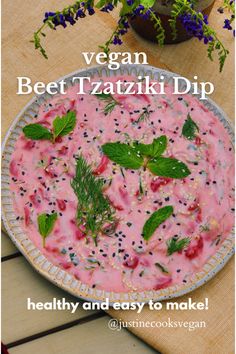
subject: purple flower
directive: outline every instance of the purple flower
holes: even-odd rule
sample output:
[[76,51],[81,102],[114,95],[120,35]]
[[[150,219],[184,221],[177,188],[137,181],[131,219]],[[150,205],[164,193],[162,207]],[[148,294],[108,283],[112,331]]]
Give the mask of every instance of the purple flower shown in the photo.
[[116,45],[121,45],[122,44],[122,40],[117,36],[115,36],[113,40],[113,44]]
[[142,12],[144,10],[144,6],[143,5],[139,5],[136,9],[133,10],[135,11],[133,11],[135,15],[139,16]]
[[94,14],[95,14],[95,12],[94,8],[93,8],[90,6],[88,6],[87,10],[88,8],[88,12],[90,16]]
[[79,18],[84,18],[86,16],[83,10],[82,9],[78,9],[78,11],[77,11],[75,19],[77,20]]
[[111,3],[108,3],[108,4],[104,6],[104,7],[100,9],[100,11],[109,13],[111,11],[115,8],[114,7]]
[[149,8],[146,12],[140,15],[144,20],[146,20],[150,17],[151,11]]
[[205,14],[202,21],[195,16],[191,16],[193,15],[186,13],[180,16],[179,17],[179,18],[184,27],[189,34],[197,38],[201,41],[203,38],[204,43],[207,44],[207,43],[212,41],[213,40],[212,36],[208,35],[204,35],[203,28],[203,24],[208,24],[208,18]]
[[74,20],[73,14],[72,16],[70,12],[69,11],[66,15],[65,13],[65,21],[69,22],[72,26],[73,25],[77,22]]
[[132,6],[134,4],[134,0],[126,0],[128,6]]
[[56,14],[55,12],[47,12],[45,13],[45,17],[43,21],[43,22],[47,21],[50,17],[54,17],[52,18],[52,22],[55,26],[56,27],[60,25],[61,25],[65,28],[67,27],[66,23],[65,20],[66,22],[64,15],[60,14]]
[[231,30],[234,28],[232,28],[230,20],[226,19],[224,20],[224,24],[223,28],[226,29]]

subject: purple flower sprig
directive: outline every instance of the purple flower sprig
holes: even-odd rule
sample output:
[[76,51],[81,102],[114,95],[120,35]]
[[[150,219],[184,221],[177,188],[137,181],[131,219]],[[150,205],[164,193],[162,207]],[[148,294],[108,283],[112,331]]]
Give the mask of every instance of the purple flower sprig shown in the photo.
[[[101,47],[107,55],[110,51],[110,45],[120,45],[124,42],[122,37],[128,32],[129,27],[128,18],[141,17],[143,20],[152,21],[156,32],[157,43],[162,46],[164,44],[165,34],[160,17],[152,8],[156,0],[78,0],[73,3],[75,4],[65,7],[62,11],[46,12],[44,17],[42,26],[34,33],[33,42],[36,50],[37,48],[45,58],[48,58],[45,50],[42,45],[41,39],[46,36],[44,29],[49,28],[55,30],[60,26],[64,28],[75,24],[83,18],[95,14],[94,6],[100,11],[108,14],[114,10],[118,5],[121,5],[120,16],[116,27],[109,38]],[[217,52],[220,65],[220,71],[222,71],[225,61],[229,52],[225,47],[214,30],[210,26],[208,22],[208,18],[201,13],[196,11],[194,7],[197,0],[173,0],[171,15],[169,22],[174,40],[177,36],[176,23],[179,19],[186,30],[186,31],[194,37],[201,41],[206,45],[209,59],[213,61],[213,52]],[[235,0],[223,0],[223,6],[217,10],[223,14],[225,9],[232,12],[231,17],[224,20],[223,28],[234,32],[232,24],[234,20]]]
[[216,51],[218,55],[219,64],[219,68],[220,72],[222,71],[224,64],[229,52],[224,46],[218,37],[215,31],[210,26],[208,22],[208,18],[200,12],[197,12],[194,8],[193,3],[190,2],[190,0],[175,0],[171,14],[171,18],[169,21],[175,39],[177,34],[176,27],[176,20],[179,19],[188,33],[193,36],[204,42],[208,47],[207,49],[208,57],[213,62],[213,52]]
[[225,13],[225,9],[230,15],[231,13],[230,18],[225,18],[224,20],[223,29],[224,29],[232,31],[234,37],[235,35],[235,31],[232,25],[235,19],[235,0],[224,0],[223,5],[222,7],[218,8],[218,12],[221,14],[223,14]]
[[32,42],[34,43],[35,49],[39,49],[44,58],[48,59],[46,52],[41,43],[41,38],[46,36],[44,30],[48,27],[54,30],[59,26],[66,28],[68,24],[73,26],[80,18],[84,18],[87,14],[91,16],[95,13],[93,6],[93,0],[88,0],[84,2],[77,1],[72,5],[68,6],[61,11],[51,12],[46,12],[43,20],[43,24],[34,34]]
[[116,45],[121,45],[123,42],[121,38],[121,37],[127,33],[130,26],[129,25],[128,21],[127,16],[121,16],[118,22],[117,26],[106,43],[103,45],[99,46],[102,50],[103,48],[104,53],[109,54],[110,50],[110,46],[111,44]]

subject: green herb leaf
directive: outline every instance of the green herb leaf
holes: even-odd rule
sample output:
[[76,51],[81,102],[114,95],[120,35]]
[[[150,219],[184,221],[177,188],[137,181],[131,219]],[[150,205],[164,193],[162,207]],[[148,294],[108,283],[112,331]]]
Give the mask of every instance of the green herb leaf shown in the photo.
[[167,241],[167,255],[172,255],[172,254],[181,250],[190,244],[190,239],[188,238],[179,239],[175,237],[173,237]]
[[151,157],[156,157],[161,155],[165,152],[167,145],[167,137],[164,135],[158,138],[154,139],[152,143],[151,144],[147,144],[137,143],[134,145],[136,150],[143,155]]
[[33,140],[51,140],[52,138],[52,133],[46,128],[39,124],[28,124],[30,125],[26,125],[23,129],[23,132],[26,137]]
[[64,136],[68,134],[74,129],[76,122],[76,116],[75,112],[71,111],[69,111],[65,116],[61,117],[56,117],[53,122],[54,138],[54,139],[58,137],[59,136]]
[[111,160],[122,166],[126,168],[134,169],[138,169],[142,166],[143,162],[143,157],[138,154],[136,150],[132,147],[126,144],[116,142],[114,143],[107,143],[103,145],[102,146],[103,153]]
[[168,275],[169,272],[167,268],[161,264],[157,262],[156,261],[155,266],[157,266],[163,273],[167,273]]
[[117,103],[116,101],[113,101],[109,103],[104,107],[104,114],[107,115],[112,112],[115,107],[116,107]]
[[153,6],[155,2],[155,0],[140,0],[140,4],[144,6],[144,7],[148,9],[153,7]]
[[153,213],[150,217],[145,223],[143,228],[143,232],[142,232],[144,240],[149,240],[150,238],[158,227],[167,219],[173,214],[173,207],[171,206],[166,206],[162,208],[161,208]]
[[189,140],[193,140],[196,136],[196,131],[197,133],[199,131],[199,127],[197,125],[192,119],[189,113],[186,119],[182,129],[182,135]]
[[101,230],[105,223],[118,222],[114,217],[114,211],[111,206],[109,200],[103,195],[103,191],[104,183],[103,179],[94,176],[90,167],[82,156],[78,156],[76,159],[76,172],[75,176],[71,182],[71,185],[78,199],[76,220],[77,218],[77,225],[85,227],[85,233],[92,236],[96,245],[97,235]]
[[49,214],[43,213],[45,214],[42,214],[38,215],[37,222],[38,220],[38,228],[40,233],[43,238],[43,247],[45,247],[45,240],[48,235],[52,232],[54,225],[57,219],[57,213]]
[[191,172],[190,171],[186,165],[182,162],[178,160],[173,158],[157,157],[150,161],[147,165],[147,166],[152,173],[159,176],[179,179],[187,177]]
[[98,99],[103,100],[110,100],[111,99],[112,101],[113,98],[111,94],[102,93],[100,94],[94,94],[94,97],[95,95]]
[[99,9],[101,8],[106,4],[106,0],[99,0],[97,4],[94,6]]

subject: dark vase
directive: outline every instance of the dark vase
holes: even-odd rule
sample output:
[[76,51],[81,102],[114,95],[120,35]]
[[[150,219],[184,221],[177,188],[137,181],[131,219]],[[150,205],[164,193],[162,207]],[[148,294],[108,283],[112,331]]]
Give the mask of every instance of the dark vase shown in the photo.
[[[172,7],[173,0],[157,0],[153,7],[153,11],[160,17],[163,27],[165,31],[165,39],[164,44],[172,44],[182,42],[188,40],[193,36],[189,35],[178,18],[176,24],[177,34],[177,38],[173,41],[171,28],[169,24],[170,15]],[[156,35],[156,31],[154,27],[154,23],[150,20],[145,20],[140,17],[136,16],[135,18],[130,18],[129,20],[130,24],[135,31],[142,37],[153,42],[157,42]],[[213,6],[215,0],[199,0],[195,7],[197,11],[201,11],[204,14],[209,15]]]

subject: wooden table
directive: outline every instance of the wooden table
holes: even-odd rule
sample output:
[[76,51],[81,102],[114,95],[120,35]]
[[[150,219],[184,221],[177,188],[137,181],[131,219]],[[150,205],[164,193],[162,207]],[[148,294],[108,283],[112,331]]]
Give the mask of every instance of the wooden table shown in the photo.
[[[73,315],[66,311],[27,311],[25,298],[29,297],[35,301],[49,302],[54,297],[60,298],[65,297],[69,302],[75,299],[45,280],[34,271],[16,249],[7,236],[2,235],[2,341],[8,345],[10,354],[20,354],[43,353],[47,354],[70,353],[68,354],[103,352],[110,354],[124,352],[131,353],[151,353],[155,351],[129,332],[123,329],[119,332],[115,332],[108,329],[107,324],[110,317],[105,312],[79,310]],[[2,112],[3,119],[2,130],[3,136],[15,116],[29,100],[31,96],[16,96],[16,76],[29,76],[33,82],[40,81],[47,82],[55,80],[64,75],[86,66],[81,54],[84,51],[98,51],[97,45],[105,42],[114,27],[117,16],[117,11],[111,16],[103,13],[80,20],[78,24],[65,30],[59,28],[56,33],[52,31],[48,34],[46,44],[49,60],[45,60],[33,48],[29,42],[35,29],[40,26],[41,20],[45,11],[56,9],[71,2],[67,0],[47,0],[16,0],[12,1],[2,0],[3,22],[2,44],[3,54],[3,85]],[[146,52],[149,64],[178,73],[192,80],[194,75],[198,75],[199,81],[212,81],[215,86],[215,91],[212,97],[225,111],[229,116],[233,117],[234,108],[233,89],[233,58],[234,47],[233,40],[227,31],[222,31],[221,37],[231,51],[223,73],[219,75],[217,59],[213,64],[207,59],[206,48],[198,41],[192,40],[176,45],[171,45],[160,48],[140,38],[131,30],[124,39],[125,43],[122,47],[115,47],[114,51]],[[229,324],[224,335],[228,338],[225,346],[220,340],[215,344],[212,337],[208,339],[211,343],[211,350],[207,352],[196,346],[196,353],[216,354],[219,347],[224,354],[232,353],[232,342],[228,343]],[[165,348],[166,338],[171,342],[167,332],[149,340],[144,334],[137,331],[137,334],[156,348]],[[215,11],[221,2],[217,0],[211,18],[215,28],[219,30],[222,26],[223,18]],[[229,289],[233,289],[233,270],[231,261],[231,266],[227,265],[225,275],[228,271],[228,281]],[[160,350],[168,354],[189,353],[187,348],[182,348],[180,344],[177,350]],[[202,287],[202,296],[206,295],[208,287]],[[215,284],[216,291],[221,292],[221,287]],[[222,311],[228,315],[222,302]],[[228,295],[233,296],[233,290]]]
[[109,316],[103,311],[86,311],[82,309],[77,310],[75,314],[72,314],[68,311],[31,311],[27,310],[26,305],[27,298],[31,298],[33,302],[48,302],[55,298],[59,299],[66,298],[66,301],[78,301],[74,297],[70,296],[40,276],[28,263],[15,247],[6,235],[2,232],[2,341],[9,349],[9,354],[29,354],[42,352],[46,354],[75,354],[79,353],[88,354],[96,352],[99,353],[116,353],[115,348],[119,348],[119,352],[134,354],[151,354],[155,352],[152,348],[132,334],[124,329],[118,332],[110,330],[108,327]]

